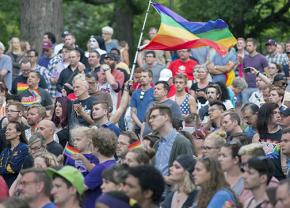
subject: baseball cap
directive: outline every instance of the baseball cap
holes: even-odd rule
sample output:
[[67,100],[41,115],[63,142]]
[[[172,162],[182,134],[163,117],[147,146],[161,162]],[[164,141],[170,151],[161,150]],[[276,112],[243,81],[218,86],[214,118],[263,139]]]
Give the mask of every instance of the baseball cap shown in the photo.
[[265,45],[267,46],[268,45],[277,45],[277,42],[273,39],[269,39],[266,43]]
[[166,69],[163,69],[160,73],[159,81],[166,81],[166,82],[171,78],[173,77],[172,72],[170,69],[164,68]]
[[106,55],[105,53],[104,59],[109,58],[110,58],[115,61],[117,61],[117,56],[113,53],[107,53]]
[[52,48],[52,46],[51,42],[47,41],[45,41],[44,43],[43,41],[42,48],[44,49],[48,49]]
[[64,38],[71,33],[67,32],[69,31],[64,31],[61,35],[62,38]]
[[60,176],[66,180],[71,183],[72,186],[76,188],[77,192],[81,195],[82,195],[85,189],[84,182],[84,178],[82,174],[81,174],[79,170],[71,166],[65,166],[60,169],[61,170],[56,170],[52,168],[48,168],[47,171],[47,172],[50,177],[59,176]]
[[283,110],[280,110],[280,113],[284,116],[290,116],[290,108],[287,108]]

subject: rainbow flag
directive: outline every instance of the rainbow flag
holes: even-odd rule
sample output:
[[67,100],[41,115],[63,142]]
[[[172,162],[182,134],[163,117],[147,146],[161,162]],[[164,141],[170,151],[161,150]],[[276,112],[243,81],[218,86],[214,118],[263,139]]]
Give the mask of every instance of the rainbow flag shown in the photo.
[[68,144],[67,143],[64,149],[63,154],[66,155],[66,156],[71,158],[73,154],[76,154],[80,152],[79,150]]
[[157,35],[141,50],[177,50],[189,48],[195,48],[205,46],[209,46],[215,49],[218,53],[222,55],[226,54],[228,48],[236,44],[237,42],[236,38],[232,34],[229,29],[227,23],[220,19],[214,21],[204,22],[191,22],[180,16],[163,5],[156,3],[151,4],[157,11],[161,17],[161,23]]
[[29,84],[25,83],[18,82],[17,85],[17,94],[19,95],[25,91],[27,88],[28,90],[28,85]]
[[138,141],[137,141],[133,143],[128,146],[128,150],[130,150],[142,147],[142,145],[139,139]]

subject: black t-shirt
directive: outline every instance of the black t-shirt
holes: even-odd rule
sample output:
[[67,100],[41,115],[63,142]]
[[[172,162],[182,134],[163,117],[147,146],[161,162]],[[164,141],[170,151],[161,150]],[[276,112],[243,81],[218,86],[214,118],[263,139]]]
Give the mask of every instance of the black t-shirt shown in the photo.
[[[191,87],[191,90],[196,91],[194,92],[203,91],[205,92],[206,88],[207,87],[203,88],[199,88],[198,85],[198,83],[193,83]],[[197,99],[199,103],[204,104],[205,104],[207,100],[203,97],[199,96],[197,96]],[[208,83],[211,84],[211,82]]]
[[53,104],[52,101],[51,96],[48,92],[41,88],[39,88],[33,91],[29,90],[28,89],[24,91],[24,92],[19,95],[21,99],[21,103],[25,106],[29,106],[33,104],[40,104],[45,107],[50,106]]
[[[74,101],[73,105],[76,104],[81,104],[81,105],[86,113],[89,115],[91,115],[91,111],[93,106],[93,104],[96,100],[96,98],[94,97],[89,97],[86,99],[82,100],[78,100]],[[89,126],[90,124],[85,121],[82,117],[77,115],[75,111],[73,110],[74,106],[72,106],[72,110],[70,120],[70,127],[72,127],[72,128],[78,125],[85,126]]]
[[61,145],[54,141],[50,142],[49,145],[48,143],[46,147],[47,151],[57,156],[61,155],[63,153],[63,149]]

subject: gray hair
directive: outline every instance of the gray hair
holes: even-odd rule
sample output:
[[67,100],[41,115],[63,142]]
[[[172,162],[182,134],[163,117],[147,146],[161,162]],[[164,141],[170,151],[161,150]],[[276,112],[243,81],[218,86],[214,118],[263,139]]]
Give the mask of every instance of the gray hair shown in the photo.
[[248,86],[247,82],[243,79],[241,78],[237,78],[233,80],[232,86],[235,88],[242,90],[246,89]]
[[114,32],[112,27],[108,26],[106,26],[102,28],[102,32],[104,33],[108,33],[112,35],[113,35],[113,31]]
[[0,50],[1,48],[4,52],[5,51],[5,47],[3,43],[0,41]]

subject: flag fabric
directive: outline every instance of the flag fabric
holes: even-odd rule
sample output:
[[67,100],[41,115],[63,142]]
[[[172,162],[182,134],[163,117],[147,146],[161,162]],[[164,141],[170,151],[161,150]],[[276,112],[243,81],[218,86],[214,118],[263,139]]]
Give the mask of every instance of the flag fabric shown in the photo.
[[142,145],[139,139],[138,141],[137,141],[133,143],[128,146],[128,150],[130,150],[142,147]]
[[68,144],[67,143],[64,149],[63,154],[70,158],[71,158],[73,154],[76,154],[80,152],[79,150]]
[[228,48],[236,44],[237,40],[230,31],[228,27],[227,23],[220,19],[214,21],[204,22],[191,22],[180,16],[163,5],[156,3],[151,4],[157,11],[161,17],[161,23],[157,35],[141,50],[177,50],[189,48],[195,48],[205,46],[209,46],[215,49],[218,53],[222,55],[226,54]]

